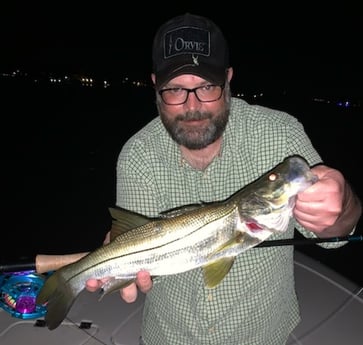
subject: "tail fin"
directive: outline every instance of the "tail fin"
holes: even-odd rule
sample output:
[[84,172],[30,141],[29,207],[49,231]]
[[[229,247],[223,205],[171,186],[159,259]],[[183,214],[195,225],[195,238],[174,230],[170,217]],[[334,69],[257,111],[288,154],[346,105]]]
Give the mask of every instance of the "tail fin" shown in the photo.
[[46,305],[45,323],[50,331],[58,327],[66,317],[78,294],[75,294],[72,290],[70,284],[64,278],[61,274],[61,270],[54,273],[46,280],[44,285],[38,294],[36,303],[42,305]]

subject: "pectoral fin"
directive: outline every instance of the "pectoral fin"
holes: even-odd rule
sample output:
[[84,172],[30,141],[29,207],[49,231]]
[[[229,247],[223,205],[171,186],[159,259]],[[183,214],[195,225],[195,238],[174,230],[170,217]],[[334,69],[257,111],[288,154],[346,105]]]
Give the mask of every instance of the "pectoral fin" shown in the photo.
[[211,262],[203,267],[204,275],[204,280],[205,284],[208,288],[212,288],[216,286],[220,283],[230,270],[234,262],[237,253],[236,248],[241,247],[243,244],[245,239],[243,233],[236,232],[235,236],[219,247],[216,251],[211,254],[209,258]]
[[214,288],[220,283],[230,270],[234,262],[234,257],[225,257],[227,258],[222,258],[203,267],[204,279],[205,285],[209,288]]

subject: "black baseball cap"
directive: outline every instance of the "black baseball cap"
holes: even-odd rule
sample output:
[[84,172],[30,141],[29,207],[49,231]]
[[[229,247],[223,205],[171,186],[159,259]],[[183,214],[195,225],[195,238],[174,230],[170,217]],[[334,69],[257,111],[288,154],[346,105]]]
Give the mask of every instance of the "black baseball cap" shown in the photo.
[[156,78],[156,87],[159,88],[172,79],[183,74],[191,74],[196,75],[215,84],[223,84],[226,76],[226,71],[229,66],[229,52],[228,45],[223,34],[217,25],[209,19],[201,16],[186,13],[186,14],[175,17],[162,25],[158,30],[154,38],[152,52],[153,68]]

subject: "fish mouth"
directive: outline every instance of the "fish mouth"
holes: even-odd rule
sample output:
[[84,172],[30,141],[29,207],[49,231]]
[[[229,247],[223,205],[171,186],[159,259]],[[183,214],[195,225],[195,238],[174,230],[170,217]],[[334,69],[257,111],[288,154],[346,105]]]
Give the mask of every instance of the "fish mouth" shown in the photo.
[[292,179],[292,184],[295,184],[298,192],[304,190],[314,184],[318,181],[318,176],[314,174],[309,170],[303,176],[299,177],[296,177],[293,181]]
[[285,185],[285,192],[280,197],[270,201],[266,201],[269,203],[271,212],[278,212],[285,208],[292,209],[294,206],[296,199],[296,195],[314,184],[318,181],[318,176],[314,174],[309,170],[302,175],[296,175],[290,182]]
[[306,186],[312,185],[318,181],[318,176],[315,175],[311,170],[306,161],[302,160],[298,157],[293,157],[290,161],[290,168],[288,176],[288,180],[302,185],[303,189]]

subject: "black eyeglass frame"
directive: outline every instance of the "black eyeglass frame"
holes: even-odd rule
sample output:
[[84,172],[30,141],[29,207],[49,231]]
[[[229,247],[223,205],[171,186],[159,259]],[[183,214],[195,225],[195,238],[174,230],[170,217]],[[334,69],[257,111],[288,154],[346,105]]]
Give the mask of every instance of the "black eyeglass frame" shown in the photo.
[[[217,84],[209,84],[196,87],[192,89],[179,87],[173,88],[169,88],[158,90],[158,92],[163,102],[167,105],[181,105],[187,102],[190,93],[194,93],[199,102],[204,103],[209,103],[214,102],[218,100],[222,97],[223,91],[225,87],[225,83],[219,85]],[[163,97],[163,93],[167,91],[171,91],[172,90],[182,90],[187,91],[185,99],[183,102],[175,103],[169,103],[165,101]],[[207,87],[219,87],[220,89],[220,93],[218,97],[212,100],[204,101],[200,99],[197,93],[197,90],[201,89]]]

